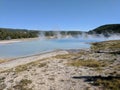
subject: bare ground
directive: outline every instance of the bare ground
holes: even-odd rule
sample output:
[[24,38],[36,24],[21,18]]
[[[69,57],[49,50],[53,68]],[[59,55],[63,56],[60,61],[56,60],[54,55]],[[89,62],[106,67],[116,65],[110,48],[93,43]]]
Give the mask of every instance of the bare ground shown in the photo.
[[[111,66],[120,66],[119,59],[120,56],[112,56],[112,58],[108,58],[111,57],[111,54],[106,54],[93,53],[95,54],[89,52],[83,51],[76,53],[71,53],[67,51],[56,51],[54,52],[48,53],[40,55],[32,56],[23,58],[19,58],[11,61],[0,64],[1,71],[0,76],[0,90],[104,90],[102,87],[98,86],[94,86],[90,83],[93,83],[91,82],[86,81],[86,78],[92,76],[98,76],[106,73],[107,72],[111,72],[113,67]],[[92,67],[78,66],[67,65],[72,61],[79,60],[84,60],[92,59],[98,61],[102,59],[108,60],[112,61],[111,60],[115,59],[112,63],[104,68],[103,73],[99,70],[94,70],[96,69]],[[117,67],[117,68],[119,72],[119,67]],[[109,68],[112,67],[111,69]]]

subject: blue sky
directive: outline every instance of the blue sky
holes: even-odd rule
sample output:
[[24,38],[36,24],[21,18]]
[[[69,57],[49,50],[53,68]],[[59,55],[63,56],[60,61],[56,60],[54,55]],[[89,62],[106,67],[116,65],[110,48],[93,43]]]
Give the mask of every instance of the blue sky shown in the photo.
[[21,28],[30,29],[49,30],[83,30],[81,31],[87,30],[85,31],[93,29],[101,25],[107,24],[111,24],[120,23],[120,0],[0,0],[0,27],[13,28]]

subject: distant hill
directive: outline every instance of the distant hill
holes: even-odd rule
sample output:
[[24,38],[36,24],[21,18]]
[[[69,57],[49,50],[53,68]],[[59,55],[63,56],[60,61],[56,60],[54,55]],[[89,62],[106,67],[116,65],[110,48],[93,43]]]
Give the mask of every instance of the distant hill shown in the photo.
[[106,36],[109,36],[109,34],[120,34],[120,24],[106,24],[108,25],[103,25],[88,32],[88,34],[102,34]]

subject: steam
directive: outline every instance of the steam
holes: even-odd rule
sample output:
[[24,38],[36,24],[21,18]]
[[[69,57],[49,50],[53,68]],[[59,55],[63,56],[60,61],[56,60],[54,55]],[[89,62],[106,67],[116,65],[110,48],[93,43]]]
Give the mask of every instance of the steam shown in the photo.
[[39,39],[43,39],[41,40],[45,39],[45,33],[44,32],[40,32],[39,37]]
[[106,39],[108,40],[120,40],[120,34],[115,34],[111,35],[111,36]]
[[[68,34],[66,30],[66,33],[65,31],[63,35],[61,32],[62,31],[51,31],[51,35],[46,35],[45,33],[47,32],[42,31],[41,31],[39,35],[39,38],[42,39],[74,39],[85,40],[89,40],[93,41],[91,40],[95,41],[99,41],[114,40],[120,40],[120,34],[110,34],[107,36],[106,36],[102,34],[89,34],[85,32],[80,33],[76,34]],[[46,31],[48,32],[50,31]]]

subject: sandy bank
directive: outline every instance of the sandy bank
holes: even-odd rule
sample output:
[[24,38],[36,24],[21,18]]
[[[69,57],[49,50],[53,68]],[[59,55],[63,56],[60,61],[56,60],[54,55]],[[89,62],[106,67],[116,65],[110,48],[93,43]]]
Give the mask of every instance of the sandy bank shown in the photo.
[[9,44],[13,43],[26,41],[37,40],[39,38],[26,38],[22,39],[17,39],[5,40],[0,40],[0,44]]
[[67,51],[52,51],[54,52],[50,52],[42,54],[30,56],[18,58],[8,61],[4,63],[1,63],[0,66],[0,71],[1,71],[11,68],[15,67],[19,65],[26,64],[34,61],[41,60],[47,58],[49,58],[53,56],[65,54],[69,54],[68,53]]
[[0,44],[8,44],[12,43],[21,42],[20,40],[6,40],[4,41],[0,41]]

